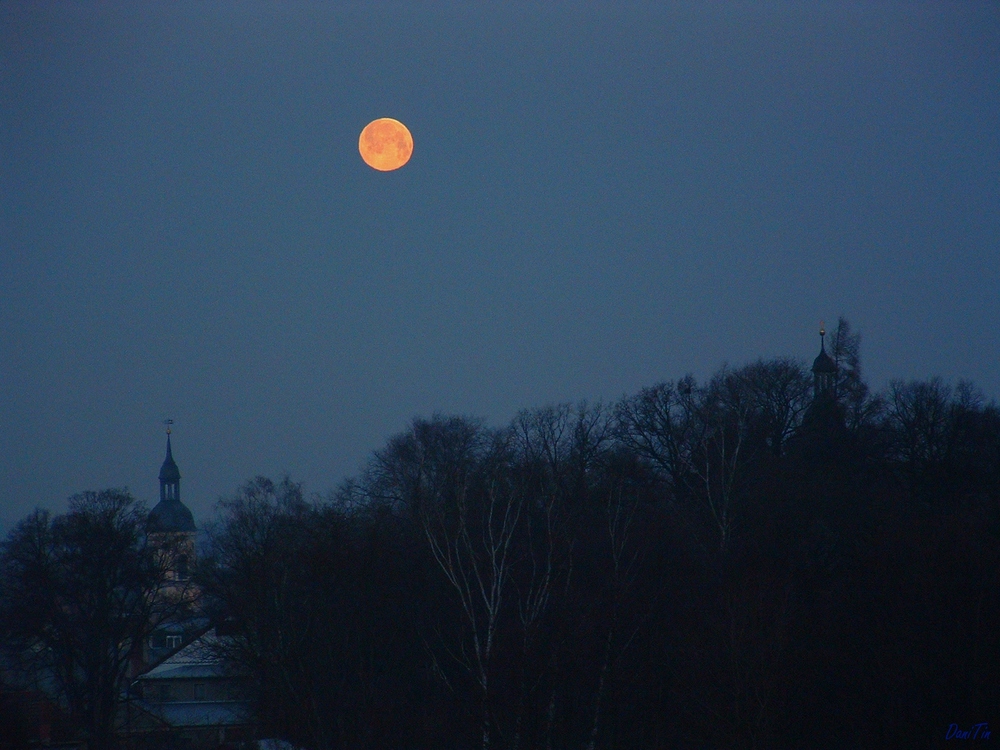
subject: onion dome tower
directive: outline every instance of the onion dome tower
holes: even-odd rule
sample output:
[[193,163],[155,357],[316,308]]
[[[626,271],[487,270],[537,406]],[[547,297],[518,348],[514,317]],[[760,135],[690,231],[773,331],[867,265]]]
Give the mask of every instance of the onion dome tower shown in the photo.
[[814,400],[817,401],[823,398],[835,399],[836,377],[838,370],[837,363],[825,352],[825,329],[822,322],[820,329],[821,345],[821,351],[815,359],[811,369],[814,376]]
[[180,472],[173,458],[170,437],[171,431],[168,425],[166,456],[159,473],[160,493],[160,500],[150,513],[147,522],[147,533],[194,533],[196,529],[192,512],[179,500]]
[[176,582],[187,581],[195,558],[195,544],[196,528],[192,512],[180,501],[180,473],[172,454],[171,437],[171,425],[174,420],[167,420],[167,441],[166,456],[159,473],[160,493],[160,500],[150,513],[147,519],[146,531],[150,539],[160,548],[162,553],[170,556],[170,579]]
[[801,432],[814,457],[834,455],[845,436],[846,425],[844,409],[837,399],[836,387],[838,370],[837,362],[825,351],[825,329],[821,322],[820,335],[821,341],[820,352],[814,361],[811,369],[814,380],[814,396],[803,417]]

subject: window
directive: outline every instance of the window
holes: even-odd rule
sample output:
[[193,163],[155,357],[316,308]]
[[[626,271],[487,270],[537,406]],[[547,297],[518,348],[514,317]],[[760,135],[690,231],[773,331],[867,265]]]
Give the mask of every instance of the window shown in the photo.
[[165,638],[165,643],[166,647],[170,649],[174,649],[179,648],[182,642],[182,635],[167,635]]
[[204,700],[206,691],[205,690],[205,684],[201,683],[196,683],[194,686],[194,700]]

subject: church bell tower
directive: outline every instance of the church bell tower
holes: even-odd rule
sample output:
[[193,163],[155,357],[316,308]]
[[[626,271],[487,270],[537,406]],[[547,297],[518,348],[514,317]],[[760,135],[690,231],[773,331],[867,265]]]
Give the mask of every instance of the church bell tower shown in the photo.
[[836,400],[836,377],[838,370],[837,363],[825,352],[825,328],[822,322],[819,333],[821,338],[821,351],[814,361],[811,369],[814,376],[814,401],[827,399]]
[[147,518],[147,535],[163,552],[171,557],[169,578],[175,586],[181,587],[186,585],[195,560],[195,544],[196,528],[192,512],[180,501],[180,471],[172,455],[171,436],[171,426],[174,420],[167,420],[167,435],[166,456],[159,473],[160,499]]

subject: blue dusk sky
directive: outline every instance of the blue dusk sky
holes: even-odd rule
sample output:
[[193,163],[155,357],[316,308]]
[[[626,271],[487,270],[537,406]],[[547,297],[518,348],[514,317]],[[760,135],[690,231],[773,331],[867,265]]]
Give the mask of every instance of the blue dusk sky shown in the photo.
[[[174,418],[173,450],[183,477],[180,496],[204,523],[218,500],[255,474],[289,474],[310,492],[329,492],[416,415],[465,414],[502,426],[522,408],[582,399],[612,401],[656,382],[781,355],[810,361],[818,351],[818,324],[844,315],[862,335],[862,370],[876,391],[893,379],[972,379],[991,400],[1000,396],[1000,93],[1000,5],[994,2],[693,2],[675,3],[8,2],[0,13],[0,531],[40,505],[60,513],[75,491],[126,486],[151,506],[157,498],[165,419]],[[356,142],[365,123],[386,115],[403,121],[415,137],[413,159],[397,172],[377,173],[361,161]]]

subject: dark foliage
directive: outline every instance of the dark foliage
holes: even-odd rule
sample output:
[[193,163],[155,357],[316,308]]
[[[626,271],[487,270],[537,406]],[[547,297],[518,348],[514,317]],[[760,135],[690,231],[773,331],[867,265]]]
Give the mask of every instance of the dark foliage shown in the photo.
[[51,711],[58,716],[66,715],[66,739],[83,738],[95,747],[108,748],[115,744],[114,726],[119,698],[127,682],[130,666],[159,618],[170,615],[154,595],[166,581],[170,560],[148,543],[144,532],[147,510],[123,489],[81,493],[70,499],[69,513],[53,517],[40,509],[22,521],[11,533],[0,550],[0,621],[8,679],[20,688],[20,702],[12,695],[14,705],[54,701]]
[[[324,500],[307,501],[296,484],[257,478],[223,503],[198,575],[210,602],[240,633],[225,656],[252,679],[262,735],[283,737],[305,748],[667,748],[933,747],[954,723],[964,729],[992,718],[1000,699],[1000,414],[968,384],[893,383],[886,393],[871,395],[860,374],[859,337],[841,320],[830,347],[841,368],[832,400],[813,401],[811,375],[798,363],[785,359],[722,370],[702,385],[690,377],[644,389],[610,408],[583,404],[527,410],[502,430],[460,416],[418,419],[374,454],[367,472]],[[7,555],[53,527],[44,517],[32,517],[7,544]]]
[[[306,747],[464,747],[535,748],[935,746],[953,723],[966,727],[989,718],[1000,697],[1000,596],[1000,414],[967,384],[894,383],[886,394],[870,396],[859,375],[857,340],[842,321],[837,353],[849,363],[835,402],[813,404],[810,379],[801,366],[784,359],[721,372],[701,387],[691,377],[646,389],[611,408],[563,405],[523,412],[503,431],[460,417],[419,420],[375,454],[368,472],[329,502],[283,512],[294,540],[260,576],[245,574],[233,558],[219,557],[219,571],[251,587],[220,595],[235,613],[259,596],[281,596],[276,618],[302,617],[322,605],[321,623],[308,630],[345,645],[334,649],[313,642],[304,647],[313,668],[342,682],[343,690],[300,679],[331,729],[309,735],[305,717],[279,725]],[[285,667],[261,671],[262,695],[286,708],[262,708],[264,717],[309,705],[292,690],[268,686]],[[247,503],[245,499],[223,504],[225,532],[240,538],[243,511],[257,524],[273,516]],[[284,597],[273,578],[289,586],[289,565],[300,554],[302,594]],[[304,553],[311,543],[328,550],[324,558]]]

